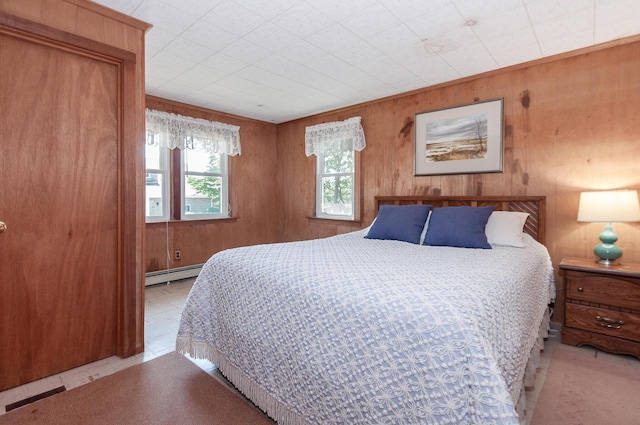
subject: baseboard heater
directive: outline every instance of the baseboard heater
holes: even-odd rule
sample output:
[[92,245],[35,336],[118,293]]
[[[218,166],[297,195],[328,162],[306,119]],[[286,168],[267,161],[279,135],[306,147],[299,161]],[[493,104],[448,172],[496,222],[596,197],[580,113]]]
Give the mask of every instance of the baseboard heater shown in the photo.
[[202,268],[203,264],[194,265],[163,270],[151,272],[145,274],[145,286],[157,285],[194,277],[198,275]]

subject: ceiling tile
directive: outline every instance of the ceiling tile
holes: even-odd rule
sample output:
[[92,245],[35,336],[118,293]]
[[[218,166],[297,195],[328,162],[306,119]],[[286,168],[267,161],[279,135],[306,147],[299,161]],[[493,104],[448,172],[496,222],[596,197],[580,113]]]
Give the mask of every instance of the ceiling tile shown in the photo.
[[221,71],[228,73],[232,73],[249,66],[249,63],[237,58],[230,56],[223,52],[219,52],[205,60],[202,64],[207,66],[213,69]]
[[535,33],[541,48],[542,54],[546,56],[577,49],[584,46],[593,44],[594,40],[593,16],[590,10],[582,8],[581,12],[567,17],[557,17],[539,22],[536,26]]
[[415,32],[418,37],[422,40],[434,38],[443,33],[446,33],[462,26],[466,22],[464,18],[453,5],[449,4],[437,9],[430,13],[416,17],[406,22],[406,25]]
[[215,53],[215,50],[202,44],[180,37],[176,37],[173,41],[166,46],[163,51],[168,54],[171,55],[198,63],[204,61]]
[[351,0],[347,1],[343,0],[308,0],[304,3],[308,3],[325,14],[335,21],[338,22],[350,16],[357,15],[362,10],[369,6],[376,4],[377,0]]
[[223,0],[212,9],[208,13],[202,17],[203,20],[238,36],[244,36],[265,22],[267,20],[248,8],[238,4],[231,0]]
[[287,0],[267,1],[245,0],[234,0],[235,3],[251,11],[267,20],[271,20],[280,14],[289,9],[296,6],[299,2],[298,0]]
[[182,73],[172,80],[172,81],[188,87],[197,89],[214,83],[227,76],[227,73],[202,65],[198,65]]
[[255,29],[246,35],[245,39],[263,47],[273,52],[277,52],[286,48],[298,41],[298,37],[289,31],[286,30],[271,22],[266,22]]
[[153,25],[146,35],[145,80],[147,93],[178,101],[272,122],[280,122],[453,80],[490,70],[640,34],[640,0],[272,0],[183,0],[94,0]]
[[497,68],[497,64],[493,58],[489,54],[485,47],[479,42],[470,42],[465,45],[453,50],[446,51],[439,55],[447,63],[461,75],[473,75]]
[[413,73],[389,56],[384,55],[361,62],[358,67],[372,76],[391,86],[401,85],[400,81],[404,79],[411,80],[416,76]]
[[238,36],[214,25],[204,20],[199,20],[183,32],[180,36],[188,40],[196,42],[207,46],[216,52],[221,50],[226,47],[239,38]]
[[450,0],[430,0],[426,3],[425,0],[404,0],[400,1],[385,1],[381,2],[389,12],[396,16],[401,22],[406,22],[414,20],[419,20],[424,19],[425,15],[429,15],[440,9],[451,6]]
[[281,27],[301,38],[303,38],[315,33],[333,24],[333,20],[311,5],[306,2],[298,2],[298,3],[271,19],[272,23]]
[[168,31],[155,28],[151,28],[147,33],[145,37],[145,45],[153,47],[157,49],[163,49],[175,39],[179,35]]
[[259,72],[270,72],[286,79],[302,82],[307,82],[312,79],[322,78],[324,75],[300,63],[294,62],[276,54],[268,57],[256,64],[256,70]]
[[345,62],[337,58],[332,54],[312,44],[305,40],[299,40],[298,42],[290,46],[286,49],[279,51],[278,55],[288,59],[294,62],[298,62],[321,72],[332,70],[346,65]]
[[498,50],[493,51],[489,49],[498,66],[502,68],[538,59],[542,57],[537,41],[535,42],[527,46],[526,44],[518,43],[516,47],[511,47],[505,46]]
[[480,19],[489,17],[523,7],[522,0],[484,0],[480,1],[476,0],[450,0],[460,12],[464,19]]
[[348,64],[341,60],[337,58],[336,59],[340,63],[328,72],[323,72],[328,75],[342,83],[353,85],[357,87],[358,82],[371,76],[365,70],[350,64]]
[[465,49],[469,46],[474,46],[479,44],[479,39],[470,27],[464,26],[459,26],[450,31],[441,33],[433,37],[427,39],[423,41],[423,46],[427,52],[432,52],[439,55],[460,49]]
[[508,37],[501,34],[493,37],[482,38],[482,43],[486,48],[489,53],[495,60],[499,67],[504,67],[540,58],[542,54],[535,35],[530,27],[528,27],[511,32]]
[[535,0],[527,3],[526,6],[531,20],[534,25],[547,21],[569,20],[587,15],[592,21],[594,9],[594,0],[565,0],[561,1],[551,0]]
[[250,64],[254,64],[272,53],[272,51],[256,44],[244,38],[237,40],[226,47],[221,52],[229,56]]
[[391,53],[408,45],[419,43],[422,40],[409,28],[403,24],[399,24],[395,26],[379,33],[367,39],[369,43],[383,53]]
[[153,69],[157,67],[180,73],[184,72],[196,65],[196,62],[168,53],[166,50],[162,50],[155,55],[145,63],[146,67]]
[[273,93],[273,89],[259,82],[250,80],[242,77],[237,74],[229,75],[219,80],[216,84],[221,86],[226,87],[241,93],[253,95],[257,93]]
[[181,0],[177,1],[167,0],[161,0],[162,2],[171,7],[174,5],[179,6],[180,10],[184,12],[197,18],[201,17],[207,13],[221,2],[221,0]]
[[362,62],[367,61],[384,55],[378,50],[365,41],[357,41],[357,42],[346,46],[333,52],[334,55],[348,63],[358,66]]
[[611,1],[607,0],[596,0],[595,27],[594,41],[596,44],[619,38],[631,36],[638,33],[638,22],[640,22],[640,1],[634,0]]
[[524,7],[519,7],[492,15],[476,18],[476,24],[470,27],[475,34],[481,39],[502,36],[505,38],[511,38],[513,33],[521,31],[525,29],[530,31],[530,23],[527,11]]
[[400,63],[414,74],[420,77],[425,82],[425,86],[439,83],[443,81],[452,80],[463,77],[437,54],[427,54],[422,46],[412,46],[393,55],[394,59]]
[[340,21],[343,26],[361,38],[366,38],[371,37],[379,33],[396,26],[401,23],[397,18],[381,5],[377,3],[360,10],[356,13]]
[[328,52],[335,52],[341,49],[345,46],[348,46],[361,41],[361,39],[341,25],[337,23],[335,23],[330,26],[323,29],[305,38],[305,40],[318,47]]

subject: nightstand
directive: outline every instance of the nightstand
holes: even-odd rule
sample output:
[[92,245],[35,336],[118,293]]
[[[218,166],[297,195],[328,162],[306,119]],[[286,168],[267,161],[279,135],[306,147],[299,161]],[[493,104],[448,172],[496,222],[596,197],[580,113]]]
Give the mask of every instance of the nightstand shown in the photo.
[[562,259],[559,269],[562,275],[565,290],[564,315],[561,342],[573,346],[590,345],[608,352],[631,355],[640,359],[640,264],[623,263],[619,265],[607,266],[599,264],[592,260],[573,258]]

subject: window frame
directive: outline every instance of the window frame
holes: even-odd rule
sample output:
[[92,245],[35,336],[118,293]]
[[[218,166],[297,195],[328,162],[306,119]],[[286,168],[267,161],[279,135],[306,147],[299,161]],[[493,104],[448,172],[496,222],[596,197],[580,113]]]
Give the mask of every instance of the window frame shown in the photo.
[[[320,154],[316,154],[315,169],[316,167],[315,178],[315,213],[313,218],[327,220],[355,222],[360,222],[360,216],[361,194],[360,174],[361,153],[352,148],[353,158],[352,173],[324,173],[324,152]],[[352,176],[352,201],[351,199],[352,208],[351,215],[347,215],[327,214],[322,211],[322,203],[323,189],[322,185],[323,177],[330,176],[346,176],[348,175]]]
[[[239,135],[240,126],[212,121],[202,118],[197,118],[165,111],[146,108],[146,131],[158,136],[158,140],[154,137],[151,144],[145,139],[145,144],[164,146],[162,163],[167,171],[161,170],[166,177],[163,182],[163,194],[164,198],[162,218],[151,216],[147,222],[173,221],[216,220],[233,219],[231,212],[230,172],[229,157],[239,155],[241,151]],[[217,177],[221,180],[219,212],[209,213],[213,208],[199,204],[198,209],[206,212],[197,214],[187,214],[187,183],[189,176],[206,176]],[[204,150],[209,156],[218,155],[220,166],[220,172],[212,172],[206,171],[217,164],[210,163],[208,168],[195,158],[193,168],[201,168],[196,172],[188,172],[186,149]],[[209,200],[212,207],[217,204],[217,190],[213,190],[215,196],[207,196],[206,192],[210,192],[207,187],[200,187],[200,192],[205,192],[203,197]],[[193,196],[192,191],[198,192],[195,187],[189,187],[189,196]],[[157,171],[149,168],[149,173]]]
[[[151,145],[147,141],[149,137],[149,133],[158,134],[148,130],[145,133],[145,222],[150,223],[165,222],[170,220],[170,216],[171,194],[170,187],[172,175],[170,167],[170,154],[169,149],[158,146],[159,152],[159,164],[160,168],[156,169],[152,168],[146,168],[146,148]],[[162,214],[158,216],[147,215],[147,211],[149,199],[147,197],[147,189],[146,178],[147,174],[161,174],[161,200]]]
[[[185,149],[180,149],[180,220],[188,221],[199,220],[213,220],[230,218],[229,195],[229,155],[220,153],[220,173],[206,172],[187,172],[187,158],[185,154]],[[220,213],[198,214],[186,214],[187,207],[186,198],[186,183],[189,175],[193,176],[216,177],[221,177]]]

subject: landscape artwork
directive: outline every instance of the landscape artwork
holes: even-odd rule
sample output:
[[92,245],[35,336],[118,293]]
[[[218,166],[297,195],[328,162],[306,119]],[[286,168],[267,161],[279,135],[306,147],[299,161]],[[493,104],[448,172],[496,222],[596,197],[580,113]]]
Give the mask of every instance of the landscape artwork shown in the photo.
[[415,127],[415,175],[465,174],[469,173],[502,172],[503,110],[503,99],[495,100],[416,114]]
[[436,121],[427,124],[426,135],[426,161],[430,162],[460,160],[485,158],[487,151],[487,119],[486,114],[476,115],[448,120]]

